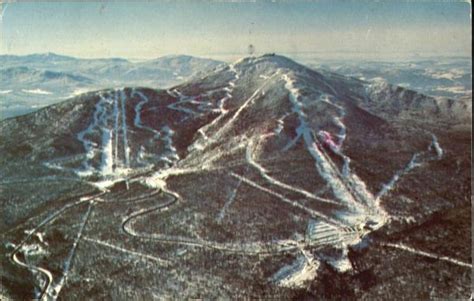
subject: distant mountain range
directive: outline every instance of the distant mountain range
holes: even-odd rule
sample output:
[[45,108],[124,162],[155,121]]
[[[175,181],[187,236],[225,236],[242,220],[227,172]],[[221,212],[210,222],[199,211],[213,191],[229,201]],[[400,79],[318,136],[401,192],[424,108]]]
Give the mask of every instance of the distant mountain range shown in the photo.
[[339,60],[306,62],[308,66],[315,68],[319,70],[324,69],[332,71],[349,76],[355,77],[362,80],[377,81],[383,80],[389,83],[405,87],[431,96],[446,97],[456,99],[468,95],[472,95],[472,63],[470,58],[455,58],[427,59],[397,62],[359,61]]
[[155,88],[162,87],[169,87],[184,81],[200,72],[208,71],[224,63],[219,61],[183,55],[167,56],[147,61],[135,62],[120,58],[96,59],[82,59],[50,53],[21,56],[5,55],[0,56],[0,119],[22,114],[59,101],[66,98],[86,92],[106,88],[128,86],[143,86]]

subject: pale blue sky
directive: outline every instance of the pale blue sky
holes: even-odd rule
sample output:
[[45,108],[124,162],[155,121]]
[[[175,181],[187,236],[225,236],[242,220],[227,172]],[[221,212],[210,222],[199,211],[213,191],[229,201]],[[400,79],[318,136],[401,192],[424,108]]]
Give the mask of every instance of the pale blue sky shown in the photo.
[[433,53],[470,56],[471,34],[470,6],[466,3],[458,2],[441,3],[427,2],[386,3],[335,1],[277,3],[263,2],[254,3],[178,2],[69,2],[43,3],[33,2],[4,4],[1,25],[1,53],[20,54],[52,52],[83,57],[105,57],[116,56],[134,58],[150,58],[168,54],[211,55],[221,53],[245,53],[249,44],[254,44],[258,52],[305,52],[314,51],[325,52],[344,51],[387,53],[399,52],[406,53]]

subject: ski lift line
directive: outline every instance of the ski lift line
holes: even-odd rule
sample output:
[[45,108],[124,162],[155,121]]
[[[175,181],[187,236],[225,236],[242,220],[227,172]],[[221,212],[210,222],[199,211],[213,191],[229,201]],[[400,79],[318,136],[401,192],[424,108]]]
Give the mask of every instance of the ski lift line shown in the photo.
[[121,252],[127,254],[148,260],[153,261],[161,265],[169,266],[170,262],[170,261],[154,256],[123,248],[115,245],[108,242],[95,239],[88,237],[83,237],[83,240],[86,241],[105,247]]
[[246,159],[249,164],[259,171],[260,175],[264,178],[271,184],[285,189],[294,192],[298,193],[310,199],[325,203],[336,205],[340,205],[340,203],[327,199],[316,196],[307,191],[303,189],[292,186],[282,182],[268,175],[265,169],[259,164],[254,160],[253,152],[253,144],[254,144],[253,140],[250,140],[246,149]]
[[87,197],[87,196],[82,197],[77,201],[73,203],[67,204],[61,208],[49,215],[39,223],[36,227],[29,231],[27,236],[20,242],[10,254],[10,260],[19,265],[25,267],[29,269],[34,269],[46,275],[48,279],[47,285],[46,286],[41,293],[40,300],[51,300],[51,298],[45,299],[43,298],[47,295],[46,293],[50,288],[52,284],[52,277],[48,271],[39,267],[35,267],[30,265],[22,264],[23,263],[17,259],[17,254],[24,245],[40,228],[53,221],[67,210],[74,207],[86,202],[89,202],[89,209],[94,201],[94,200],[98,198],[105,193],[101,193]]
[[462,267],[466,267],[472,269],[473,267],[471,263],[467,263],[456,259],[451,257],[439,255],[419,250],[416,249],[402,244],[390,243],[381,243],[382,246],[386,247],[393,248],[405,251],[421,256],[448,262],[455,264]]
[[130,160],[129,158],[130,154],[130,150],[128,144],[127,131],[126,110],[126,103],[125,105],[126,99],[125,94],[123,89],[122,88],[119,92],[121,103],[122,123],[123,144],[125,157],[125,164],[128,169],[130,166]]
[[62,276],[56,284],[48,286],[48,287],[43,295],[42,300],[47,300],[47,301],[51,300],[55,301],[59,296],[60,291],[66,282],[72,263],[76,253],[76,250],[87,222],[89,219],[92,208],[94,203],[93,201],[89,201],[89,205],[86,212],[83,217],[78,233],[75,239],[72,247],[64,264]]
[[276,197],[282,201],[294,207],[301,209],[309,214],[314,217],[320,218],[338,227],[345,227],[348,226],[336,220],[322,214],[314,210],[304,206],[297,202],[289,199],[280,194],[262,186],[258,184],[253,181],[231,171],[230,175],[235,178],[240,179],[245,183],[253,187],[263,191]]

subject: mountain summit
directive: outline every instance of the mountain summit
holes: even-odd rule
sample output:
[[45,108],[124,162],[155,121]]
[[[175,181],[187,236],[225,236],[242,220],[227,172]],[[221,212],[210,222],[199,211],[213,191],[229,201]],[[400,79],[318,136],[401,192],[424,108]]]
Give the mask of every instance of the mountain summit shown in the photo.
[[[388,247],[399,251],[402,241],[416,240],[429,250],[442,249],[445,258],[460,258],[461,267],[471,255],[463,238],[429,243],[434,233],[421,226],[427,221],[441,228],[433,213],[463,214],[469,204],[470,128],[469,102],[433,98],[384,83],[370,83],[333,73],[311,70],[285,57],[270,54],[259,57],[244,58],[230,65],[221,65],[182,84],[169,89],[125,88],[92,92],[30,114],[0,122],[1,181],[9,198],[3,200],[8,216],[2,227],[10,260],[2,262],[12,296],[18,294],[17,287],[31,287],[37,298],[55,298],[63,289],[71,298],[100,297],[111,291],[121,298],[131,297],[130,292],[140,290],[145,298],[154,298],[157,291],[166,298],[193,298],[202,293],[211,298],[239,298],[277,296],[281,299],[293,298],[316,291],[326,298],[364,297],[381,298],[394,291],[391,277],[413,277],[419,285],[431,283],[432,279],[416,271],[425,264],[411,257],[404,262],[413,266],[414,273],[400,276],[397,254],[387,253]],[[339,290],[326,286],[335,279],[345,279],[347,287]],[[456,226],[450,225],[444,231],[455,233]],[[20,277],[28,270],[32,272],[30,278]]]

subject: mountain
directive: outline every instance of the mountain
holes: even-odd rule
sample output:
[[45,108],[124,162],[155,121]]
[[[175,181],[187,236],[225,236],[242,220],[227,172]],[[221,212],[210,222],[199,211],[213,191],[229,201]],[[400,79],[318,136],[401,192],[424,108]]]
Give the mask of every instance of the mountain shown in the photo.
[[0,55],[0,64],[4,67],[2,68],[8,67],[23,66],[27,65],[32,66],[46,66],[50,64],[63,64],[73,62],[77,60],[72,57],[60,55],[53,53],[40,53],[42,54],[18,55]]
[[36,53],[38,54],[22,55],[0,55],[0,62],[3,67],[2,68],[16,67],[27,66],[32,68],[45,69],[51,68],[51,66],[56,66],[57,69],[62,71],[69,70],[79,70],[81,65],[101,65],[114,63],[130,64],[131,62],[125,59],[121,58],[86,59],[67,56],[51,53]]
[[182,55],[174,56],[167,56],[147,61],[133,63],[125,59],[118,58],[102,59],[82,59],[59,55],[51,53],[20,56],[4,55],[0,57],[0,99],[0,119],[21,115],[85,92],[113,87],[135,86],[160,87],[168,87],[191,78],[193,75],[210,70],[223,63],[213,60]]
[[429,95],[437,97],[446,97],[455,99],[472,94],[472,63],[470,57],[441,57],[434,59],[423,59],[393,62],[373,61],[330,60],[310,61],[308,65],[319,70],[324,69],[365,80],[370,81],[379,81],[382,79],[389,83],[394,84]]
[[279,55],[246,58],[201,74],[182,84],[166,90],[143,88],[108,89],[87,93],[29,114],[0,122],[0,179],[3,214],[2,226],[2,293],[4,298],[83,299],[189,299],[305,299],[391,299],[395,290],[398,298],[426,298],[434,290],[439,298],[461,298],[470,294],[471,249],[470,240],[470,160],[471,130],[470,100],[438,99],[390,84],[369,82],[326,71],[318,72]]
[[54,81],[58,81],[63,84],[69,82],[77,82],[87,84],[92,84],[94,80],[78,75],[76,75],[63,72],[58,72],[46,70],[39,70],[23,66],[21,67],[13,67],[5,69],[1,69],[0,72],[1,79],[0,84],[4,87],[10,87],[13,85],[21,83],[23,85],[38,85],[49,84]]
[[171,86],[181,81],[188,79],[197,73],[209,71],[224,63],[218,61],[183,55],[177,55],[175,56],[166,56],[151,60],[129,64],[105,64],[99,68],[95,67],[87,70],[87,73],[92,73],[96,78],[100,77],[104,77],[112,81],[119,82],[130,85],[157,87],[155,86],[167,87]]
[[163,70],[173,70],[174,73],[179,74],[179,76],[188,77],[196,73],[196,71],[201,71],[210,70],[223,63],[214,60],[198,58],[192,56],[184,55],[170,55],[168,56],[164,56],[157,59],[151,60],[145,62],[140,64],[141,65],[148,68],[152,67],[157,68]]

